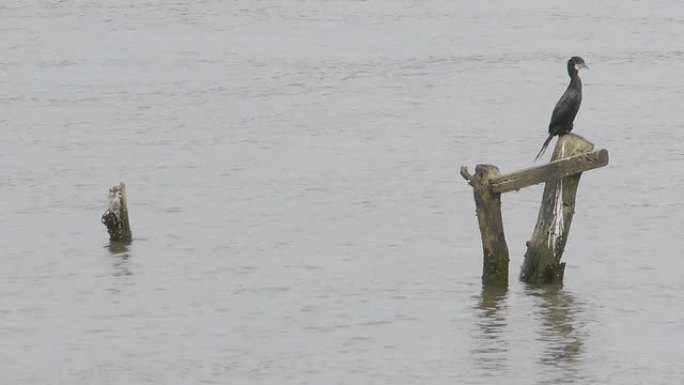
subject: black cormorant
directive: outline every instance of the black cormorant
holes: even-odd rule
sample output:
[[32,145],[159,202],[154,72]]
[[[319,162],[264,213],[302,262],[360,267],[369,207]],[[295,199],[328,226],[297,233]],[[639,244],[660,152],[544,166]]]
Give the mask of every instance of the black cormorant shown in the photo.
[[567,64],[567,70],[571,80],[565,92],[561,97],[555,106],[548,129],[549,135],[535,159],[536,160],[543,154],[551,140],[556,135],[560,136],[569,133],[573,128],[573,123],[580,106],[582,98],[582,83],[578,74],[579,68],[588,68],[581,57],[574,56],[570,58]]

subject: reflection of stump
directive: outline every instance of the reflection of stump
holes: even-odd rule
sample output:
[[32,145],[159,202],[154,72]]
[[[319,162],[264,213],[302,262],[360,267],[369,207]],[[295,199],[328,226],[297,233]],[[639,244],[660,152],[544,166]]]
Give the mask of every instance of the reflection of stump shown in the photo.
[[[550,283],[563,281],[565,263],[560,262],[568,236],[575,208],[575,199],[579,181],[582,174],[577,172],[576,174],[546,182],[536,226],[533,232],[532,238],[527,244],[527,250],[521,272],[521,279],[526,282]],[[581,154],[589,154],[594,147],[592,143],[576,135],[568,134],[559,138],[551,160],[555,161]]]
[[120,183],[120,184],[109,189],[109,208],[103,215],[101,220],[105,225],[110,236],[110,241],[129,241],[132,239],[132,235],[128,218],[126,191],[126,187],[124,183]]
[[544,346],[542,350],[540,359],[541,363],[549,366],[548,374],[558,378],[550,377],[545,383],[555,384],[560,383],[583,383],[583,379],[579,378],[578,366],[582,360],[586,335],[581,326],[587,321],[584,306],[576,301],[572,295],[562,289],[562,283],[556,284],[527,286],[526,293],[535,297],[536,306],[538,310],[541,322],[537,329],[538,334],[536,340],[542,342]]

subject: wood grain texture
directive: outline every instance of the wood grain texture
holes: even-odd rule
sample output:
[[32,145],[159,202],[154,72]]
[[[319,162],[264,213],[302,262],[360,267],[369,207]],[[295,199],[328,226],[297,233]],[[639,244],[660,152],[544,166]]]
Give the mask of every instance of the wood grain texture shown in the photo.
[[461,174],[468,183],[472,186],[483,249],[483,267],[482,282],[486,284],[507,285],[508,281],[509,252],[505,238],[501,213],[500,193],[493,192],[490,187],[490,180],[500,175],[498,167],[490,165],[477,165],[474,175],[470,175],[465,167],[461,167]]
[[[609,161],[608,151],[604,149],[594,152],[582,153],[562,159],[556,160],[544,165],[525,169],[495,178],[491,182],[491,187],[494,192],[504,193],[521,189],[530,186],[580,173],[586,171],[606,166]],[[565,149],[570,153],[575,153],[570,149]],[[567,137],[570,135],[565,135],[562,137]]]
[[[531,239],[527,244],[527,249],[521,270],[520,279],[528,283],[560,283],[563,279],[565,263],[560,263],[567,240],[575,208],[576,193],[582,172],[569,174],[561,178],[554,178],[546,182],[538,217]],[[589,153],[594,148],[592,143],[576,135],[564,135],[559,138],[552,157],[552,163],[560,164],[559,160],[570,158],[580,159],[580,164],[586,165]],[[600,150],[596,154],[607,163],[607,151],[604,156]],[[555,170],[563,175],[568,169]]]

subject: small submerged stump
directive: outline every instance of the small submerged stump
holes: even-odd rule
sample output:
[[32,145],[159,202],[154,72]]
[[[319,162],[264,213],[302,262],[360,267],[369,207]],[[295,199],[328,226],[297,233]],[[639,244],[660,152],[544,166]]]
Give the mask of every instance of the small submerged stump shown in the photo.
[[500,175],[499,169],[495,166],[489,165],[476,165],[475,175],[470,175],[465,167],[461,167],[461,174],[472,187],[476,206],[476,211],[481,235],[483,250],[483,267],[482,282],[488,284],[494,284],[507,285],[508,281],[509,251],[505,239],[501,211],[501,193],[492,191],[490,187],[490,181]]
[[132,234],[129,222],[127,208],[126,187],[124,183],[121,183],[117,186],[111,187],[109,190],[109,207],[106,212],[102,215],[101,221],[106,226],[110,237],[110,241],[126,242],[130,242],[132,238]]
[[[536,225],[533,232],[531,240],[527,243],[527,248],[521,270],[520,279],[525,282],[532,283],[559,283],[563,281],[565,263],[560,261],[567,241],[571,224],[575,210],[575,201],[578,186],[582,173],[575,174],[552,180],[546,182]],[[590,154],[594,147],[592,143],[577,135],[569,134],[559,137],[551,161],[555,161],[581,154]]]

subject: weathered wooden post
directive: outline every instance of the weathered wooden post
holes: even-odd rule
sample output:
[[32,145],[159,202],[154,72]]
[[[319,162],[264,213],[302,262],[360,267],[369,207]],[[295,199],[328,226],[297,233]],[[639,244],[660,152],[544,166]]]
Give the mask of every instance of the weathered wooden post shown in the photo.
[[525,282],[547,283],[562,282],[564,266],[560,261],[568,235],[574,211],[575,198],[578,184],[582,172],[608,165],[608,152],[604,150],[592,152],[593,144],[574,134],[568,134],[559,137],[551,162],[547,164],[518,171],[501,176],[496,166],[478,165],[474,176],[469,174],[466,167],[461,167],[461,175],[473,188],[484,253],[483,283],[506,283],[508,271],[508,253],[501,220],[500,201],[501,194],[544,182],[546,184],[537,223],[532,238],[527,244],[528,248],[524,261],[520,277]]
[[[531,239],[528,243],[520,275],[521,280],[530,283],[555,283],[562,282],[564,273],[565,263],[560,262],[568,236],[575,209],[575,197],[582,172],[552,180],[546,182],[536,225]],[[577,135],[570,134],[559,137],[551,161],[561,160],[575,155],[588,154],[593,150],[594,144]]]
[[491,165],[476,165],[475,175],[470,175],[465,167],[461,167],[461,174],[472,187],[476,206],[476,210],[481,236],[484,255],[482,281],[487,284],[496,284],[507,285],[508,279],[509,253],[505,239],[501,213],[501,203],[500,198],[501,194],[490,189],[490,180],[500,176],[499,168]]
[[104,223],[110,236],[110,241],[131,242],[132,236],[128,217],[127,206],[126,187],[124,183],[121,183],[117,186],[111,187],[109,190],[109,207],[101,218],[103,225]]

